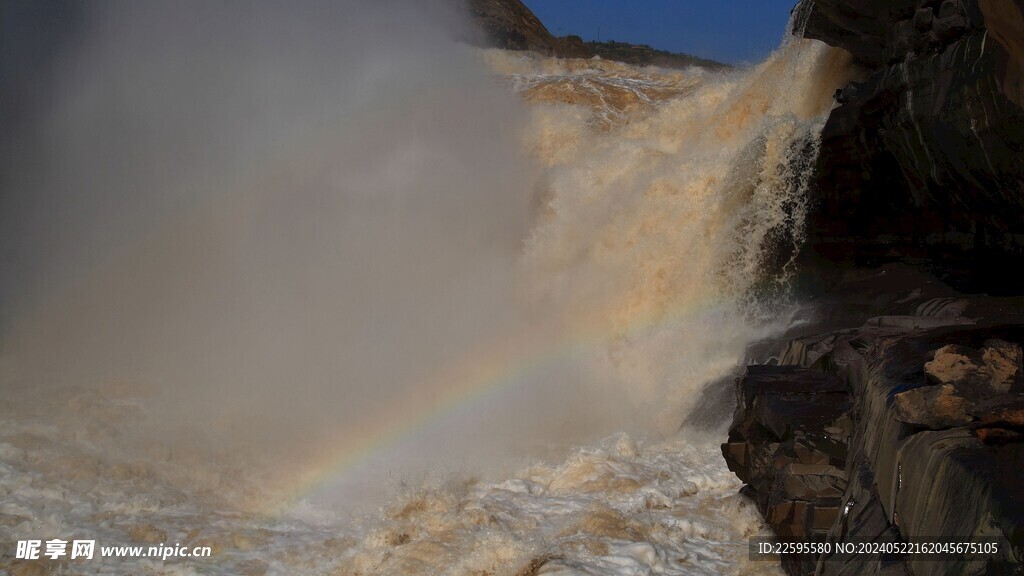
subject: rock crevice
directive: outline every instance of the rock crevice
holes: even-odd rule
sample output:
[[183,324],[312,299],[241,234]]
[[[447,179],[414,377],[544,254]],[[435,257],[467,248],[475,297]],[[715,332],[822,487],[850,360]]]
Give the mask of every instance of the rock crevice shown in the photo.
[[[1020,323],[1021,299],[974,296],[950,297],[951,289],[921,275],[908,294],[904,282],[916,274],[900,267],[892,267],[840,285],[826,308],[842,301],[873,316],[858,327],[798,335],[787,342],[770,366],[751,366],[736,383],[737,408],[723,455],[780,539],[836,544],[877,544],[927,541],[997,543],[1000,552],[976,557],[953,557],[940,562],[916,556],[849,555],[795,556],[781,559],[790,574],[1017,574],[1024,570],[1024,485],[1017,480],[1024,461],[1024,371],[1021,366],[1024,327]],[[874,294],[861,288],[873,284]]]

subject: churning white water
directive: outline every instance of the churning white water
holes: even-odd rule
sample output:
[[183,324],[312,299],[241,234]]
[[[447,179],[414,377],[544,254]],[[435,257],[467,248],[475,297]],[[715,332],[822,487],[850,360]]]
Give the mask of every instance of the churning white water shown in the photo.
[[[746,562],[746,540],[763,527],[716,451],[721,435],[679,428],[705,386],[741,367],[747,345],[786,326],[785,288],[791,251],[802,239],[806,181],[822,123],[848,65],[843,54],[813,42],[790,40],[758,67],[728,72],[645,70],[605,61],[561,60],[461,46],[447,40],[460,17],[433,3],[315,2],[302,11],[269,2],[240,11],[197,1],[186,10],[113,3],[91,15],[68,56],[55,65],[52,98],[28,125],[24,149],[7,153],[4,235],[20,274],[3,282],[0,377],[7,400],[0,409],[0,568],[136,574],[670,574],[777,573],[776,566]],[[15,560],[13,541],[92,538],[100,545],[177,543],[213,547],[211,559]]]

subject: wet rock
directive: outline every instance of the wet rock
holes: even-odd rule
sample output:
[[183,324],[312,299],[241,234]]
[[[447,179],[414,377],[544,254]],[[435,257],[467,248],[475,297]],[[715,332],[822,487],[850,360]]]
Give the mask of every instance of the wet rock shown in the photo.
[[845,280],[824,305],[858,313],[829,316],[830,331],[813,333],[814,325],[800,328],[775,357],[778,365],[753,367],[736,383],[737,408],[723,452],[730,467],[747,485],[743,491],[754,499],[778,538],[839,544],[882,544],[938,539],[943,541],[998,542],[1000,553],[978,558],[949,558],[940,563],[916,557],[833,553],[826,557],[783,557],[783,567],[789,574],[1018,574],[1024,559],[1024,487],[1017,478],[1024,465],[1024,389],[1021,345],[1024,340],[1024,299],[959,295],[931,279],[889,267],[877,272],[861,272],[863,280]]
[[960,4],[957,0],[944,0],[940,6],[938,13],[939,19],[945,19],[960,14],[961,9]]
[[921,32],[925,32],[931,29],[934,16],[934,12],[929,8],[923,8],[916,11],[913,20],[914,28]]
[[721,447],[730,469],[748,484],[747,492],[756,502],[769,523],[780,537],[795,541],[822,540],[838,514],[839,501],[846,488],[845,463],[846,451],[842,420],[852,406],[849,391],[838,378],[815,371],[793,366],[750,366],[745,375],[736,381],[737,409],[728,442]]
[[[826,541],[834,544],[846,542],[882,544],[892,544],[903,542],[899,532],[890,523],[878,494],[874,475],[867,460],[859,459],[851,465],[848,489],[841,502],[838,517],[830,529]],[[865,553],[844,553],[833,547],[833,552],[817,559],[812,573],[824,576],[853,575],[863,576],[872,575],[883,575],[904,576],[910,574],[904,558],[890,558],[884,563],[875,555]]]
[[1002,271],[1024,265],[1024,219],[1017,217],[1024,209],[1024,164],[1018,161],[1024,141],[1024,0],[949,0],[942,2],[863,0],[803,0],[795,10],[803,22],[794,32],[846,49],[864,66],[864,76],[855,93],[845,93],[825,124],[812,190],[817,208],[810,216],[807,249],[800,255],[806,266],[819,261],[874,265],[889,261],[913,262],[924,265],[959,288],[975,292],[1019,294],[1024,290],[1024,278],[1011,277]]
[[933,429],[941,429],[969,424],[972,419],[968,412],[969,404],[967,400],[957,395],[955,385],[946,385],[920,388],[895,395],[896,418],[901,422]]
[[[846,487],[846,477],[844,472],[829,464],[827,456],[822,463],[810,464],[804,464],[795,462],[787,464],[782,470],[781,481],[776,484],[782,498],[786,500],[796,500],[808,502],[829,498],[841,499]],[[818,528],[826,531],[831,525],[830,521],[826,526]]]
[[925,375],[931,380],[939,384],[959,384],[978,379],[981,361],[980,354],[965,347],[954,345],[947,345],[935,352],[934,359],[924,365]]
[[933,298],[923,303],[916,308],[915,314],[919,316],[934,318],[957,318],[962,317],[964,312],[969,305],[969,301],[965,299],[949,298]]
[[[924,431],[910,437],[899,448],[901,483],[893,505],[892,515],[899,519],[899,530],[905,539],[914,540],[940,535],[949,541],[996,541],[999,545],[999,553],[984,557],[983,561],[972,563],[960,560],[958,572],[1015,574],[1020,572],[1024,548],[1024,486],[1018,481],[1019,467],[1024,461],[1024,444],[1010,443],[1000,446],[986,445],[976,436],[964,429],[954,429],[940,431]],[[932,574],[953,573],[949,564],[910,557],[907,562],[914,574]]]
[[998,396],[979,403],[971,408],[980,426],[986,426],[1016,428],[1024,428],[1024,395],[1018,393]]
[[975,431],[975,434],[982,443],[989,446],[1000,446],[1011,443],[1024,441],[1024,435],[1015,431],[1001,428],[980,428]]
[[912,16],[917,6],[916,0],[817,0],[800,2],[795,9],[795,33],[811,38],[822,40],[847,50],[863,63],[871,66],[883,63],[887,60],[886,43],[888,32],[896,21]]
[[962,318],[939,318],[919,316],[893,316],[881,316],[867,319],[866,324],[870,326],[900,328],[910,330],[927,329],[950,325],[963,324],[970,324],[974,323],[970,319]]
[[995,39],[996,77],[1000,89],[1007,98],[1019,106],[1024,107],[1024,0],[979,0],[979,5],[991,36]]
[[997,392],[1001,393],[1009,391],[1014,383],[1020,380],[1024,372],[1024,354],[1020,345],[1004,342],[1000,340],[988,341],[982,352],[983,374],[988,376],[988,384]]
[[1019,345],[999,340],[990,340],[981,351],[955,345],[944,346],[935,352],[934,359],[924,365],[925,376],[931,381],[939,384],[957,386],[965,389],[982,387],[996,393],[1007,393],[1013,384],[1022,376],[1022,351]]
[[964,34],[968,28],[968,24],[965,18],[958,14],[954,14],[947,17],[938,19],[934,21],[934,28],[938,43],[943,43],[948,42]]

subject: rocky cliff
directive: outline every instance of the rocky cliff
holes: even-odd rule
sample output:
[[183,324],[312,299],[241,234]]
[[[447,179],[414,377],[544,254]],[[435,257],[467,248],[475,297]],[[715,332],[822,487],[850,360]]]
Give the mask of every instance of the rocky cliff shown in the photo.
[[[876,270],[853,270],[834,277],[829,291],[816,299],[818,321],[795,330],[766,365],[752,365],[736,383],[737,409],[723,453],[730,468],[747,484],[745,488],[781,541],[825,543],[833,547],[830,554],[781,557],[789,574],[1020,574],[1024,569],[1024,485],[1018,478],[1024,463],[1024,324],[1024,298],[967,296],[904,264],[890,264]],[[930,542],[961,542],[996,545],[998,552],[975,555],[951,554],[940,559],[916,554],[836,554],[837,545],[878,546]]]
[[[790,574],[1020,574],[1024,572],[1024,450],[1024,277],[1015,272],[1024,262],[1024,65],[1024,0],[802,0],[794,10],[794,33],[847,49],[862,68],[863,81],[836,88],[836,104],[825,126],[813,182],[808,241],[801,256],[804,297],[815,303],[815,321],[793,330],[766,365],[751,366],[736,384],[737,408],[723,455],[780,539],[832,545],[832,553],[781,558]],[[836,544],[885,546],[929,541],[991,543],[999,552],[972,556],[954,553],[941,559],[915,554],[836,554]]]
[[795,9],[796,33],[847,49],[865,69],[866,81],[843,86],[837,93],[838,107],[833,111],[824,130],[814,189],[817,208],[812,212],[805,262],[846,262],[875,265],[894,260],[921,263],[955,286],[971,292],[1020,293],[1024,287],[1024,276],[1006,273],[1024,263],[1024,114],[1022,93],[1024,62],[1024,0],[802,0]]

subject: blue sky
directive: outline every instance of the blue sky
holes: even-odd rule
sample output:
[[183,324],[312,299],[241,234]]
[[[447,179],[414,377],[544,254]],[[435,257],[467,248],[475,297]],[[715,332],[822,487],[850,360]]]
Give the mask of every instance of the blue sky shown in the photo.
[[575,34],[587,40],[595,40],[600,27],[600,39],[649,44],[656,48],[685,53],[734,64],[758,62],[778,46],[783,36],[790,11],[797,0],[522,0],[556,36]]

